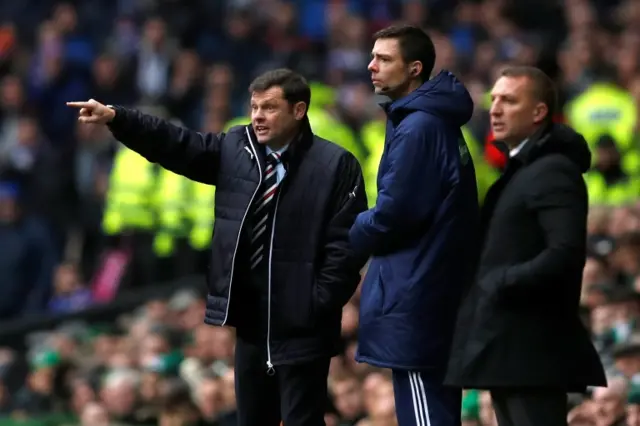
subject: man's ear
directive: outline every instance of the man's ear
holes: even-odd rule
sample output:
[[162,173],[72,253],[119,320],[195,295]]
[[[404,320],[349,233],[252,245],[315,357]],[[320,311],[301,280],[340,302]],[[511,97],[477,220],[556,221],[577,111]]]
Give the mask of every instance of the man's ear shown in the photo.
[[549,110],[546,104],[539,102],[536,106],[533,111],[533,119],[535,124],[539,124],[540,123],[545,119],[546,119],[549,113]]
[[307,107],[306,103],[302,102],[296,102],[298,103],[294,104],[293,109],[294,118],[299,121],[302,120],[307,112]]
[[421,61],[414,61],[414,62],[410,64],[410,74],[412,78],[417,78],[421,73],[423,69],[423,65]]

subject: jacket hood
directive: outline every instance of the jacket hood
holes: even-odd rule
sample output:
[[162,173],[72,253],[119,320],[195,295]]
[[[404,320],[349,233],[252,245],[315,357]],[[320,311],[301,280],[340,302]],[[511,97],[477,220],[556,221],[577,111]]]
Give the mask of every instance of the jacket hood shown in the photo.
[[561,154],[565,156],[575,163],[580,169],[583,174],[591,168],[592,155],[587,142],[583,136],[568,126],[556,123],[552,125],[549,131],[539,141],[540,151],[540,155],[555,153]]
[[423,84],[417,89],[408,95],[389,104],[386,109],[390,119],[401,119],[411,112],[421,111],[436,115],[449,121],[460,127],[469,121],[473,113],[474,104],[469,93],[463,84],[450,72],[443,70],[436,76]]

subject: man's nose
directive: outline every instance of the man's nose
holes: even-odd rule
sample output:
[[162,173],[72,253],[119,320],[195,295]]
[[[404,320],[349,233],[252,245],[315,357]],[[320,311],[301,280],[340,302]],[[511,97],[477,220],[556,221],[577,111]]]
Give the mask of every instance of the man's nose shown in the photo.
[[377,72],[377,65],[375,59],[372,59],[367,68],[370,72]]

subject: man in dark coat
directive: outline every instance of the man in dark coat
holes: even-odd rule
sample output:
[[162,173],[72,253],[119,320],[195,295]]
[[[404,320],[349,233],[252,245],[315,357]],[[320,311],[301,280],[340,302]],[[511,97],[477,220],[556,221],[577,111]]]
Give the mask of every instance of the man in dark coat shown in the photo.
[[234,127],[226,134],[203,134],[175,126],[164,120],[120,107],[109,108],[95,101],[70,103],[80,109],[80,121],[107,124],[117,139],[149,160],[193,180],[216,186],[215,221],[205,323],[232,326],[237,330],[235,370],[239,426],[277,426],[282,419],[287,426],[323,426],[329,361],[339,350],[342,307],[351,297],[359,281],[359,270],[363,261],[352,254],[348,240],[348,232],[358,213],[366,209],[367,205],[360,166],[354,156],[336,145],[313,135],[307,117],[310,95],[309,86],[301,76],[289,70],[275,70],[258,77],[251,85],[252,125]]
[[556,99],[553,83],[541,70],[530,67],[513,67],[505,70],[494,86],[492,93],[491,124],[496,137],[510,148],[510,158],[503,175],[488,192],[482,211],[483,245],[475,283],[468,292],[460,310],[446,382],[451,385],[490,390],[500,426],[521,425],[559,426],[567,424],[567,391],[585,391],[587,386],[606,386],[606,381],[601,362],[579,317],[579,303],[582,273],[586,256],[586,222],[588,206],[587,192],[582,174],[590,168],[591,155],[584,138],[569,128],[551,122]]
[[385,145],[378,172],[378,194],[375,206],[358,216],[350,234],[354,249],[371,256],[361,295],[357,361],[392,370],[397,417],[399,426],[455,426],[460,424],[461,389],[442,386],[454,332],[456,316],[464,289],[473,278],[477,253],[476,235],[478,231],[479,211],[474,165],[460,129],[472,116],[473,102],[464,85],[451,73],[444,71],[429,79],[435,60],[435,49],[429,36],[420,28],[402,25],[389,27],[376,33],[370,69],[376,93],[388,96],[393,101],[386,105],[387,121]]

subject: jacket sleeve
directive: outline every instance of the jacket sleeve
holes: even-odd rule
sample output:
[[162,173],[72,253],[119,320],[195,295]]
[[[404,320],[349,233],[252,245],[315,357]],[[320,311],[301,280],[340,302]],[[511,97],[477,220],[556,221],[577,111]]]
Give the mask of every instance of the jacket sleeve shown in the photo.
[[350,232],[350,239],[355,249],[360,253],[368,255],[380,254],[400,244],[423,226],[432,215],[437,206],[443,187],[446,183],[442,177],[440,156],[445,152],[446,133],[437,120],[431,120],[416,127],[405,121],[396,129],[393,139],[388,144],[386,156],[388,167],[379,181],[378,194],[375,206],[359,215]]
[[221,146],[224,134],[201,133],[174,125],[167,121],[138,111],[117,106],[114,120],[108,126],[114,137],[126,146],[144,157],[149,161],[157,164],[173,172],[202,183],[216,185],[219,167]]
[[568,274],[582,270],[585,261],[586,247],[588,200],[586,187],[579,170],[567,161],[550,161],[547,167],[540,170],[540,174],[532,178],[532,185],[527,196],[527,208],[536,214],[546,245],[546,249],[531,260],[508,267],[505,271],[503,277],[505,289],[514,288],[539,287],[546,283],[554,285]]
[[354,293],[360,281],[360,271],[366,262],[366,258],[358,257],[351,247],[349,240],[349,230],[355,220],[356,216],[367,208],[367,202],[364,182],[360,165],[352,154],[346,152],[340,161],[331,198],[331,206],[328,210],[328,222],[324,236],[324,257],[316,276],[316,286],[317,292],[316,299],[321,310],[331,310],[340,309],[347,303]]

